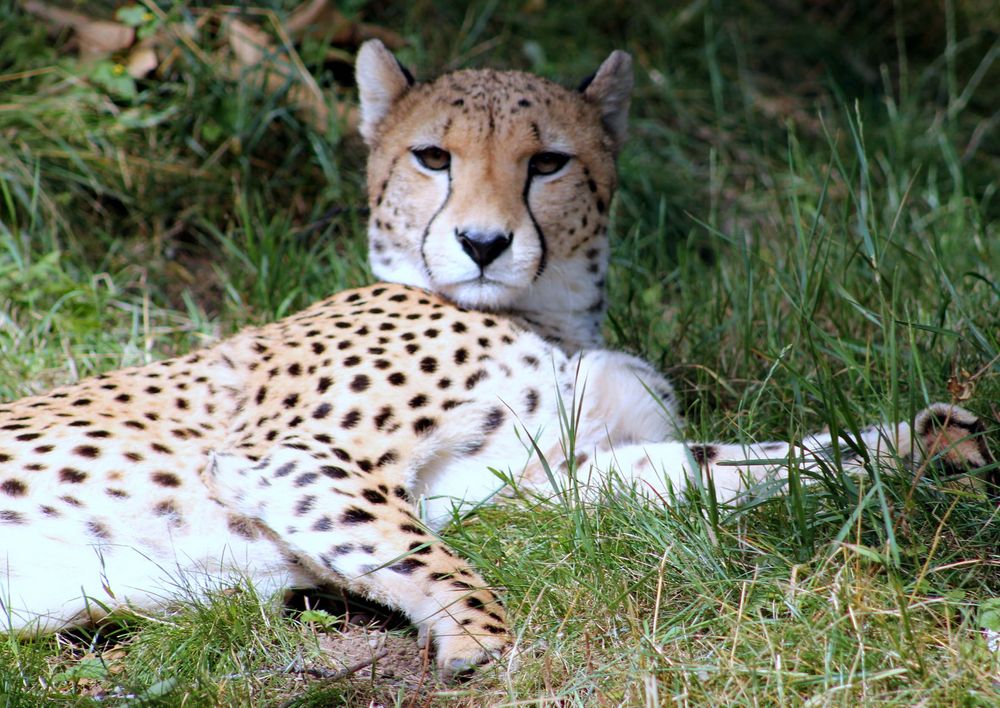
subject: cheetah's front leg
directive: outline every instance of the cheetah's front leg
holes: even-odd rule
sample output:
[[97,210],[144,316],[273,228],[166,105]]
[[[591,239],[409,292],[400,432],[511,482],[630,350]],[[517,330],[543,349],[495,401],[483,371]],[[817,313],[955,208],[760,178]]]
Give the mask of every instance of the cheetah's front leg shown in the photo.
[[303,441],[287,439],[273,448],[258,464],[239,455],[216,454],[204,477],[218,500],[238,513],[260,521],[322,581],[333,582],[404,612],[423,631],[429,631],[434,640],[440,670],[447,679],[497,657],[510,645],[503,609],[495,596],[464,560],[453,555],[439,540],[427,533],[414,516],[405,489],[392,484],[393,475],[384,468],[367,473],[342,467],[311,453]]
[[605,486],[604,480],[613,469],[617,480],[635,484],[665,498],[669,496],[668,489],[679,491],[689,484],[711,484],[719,501],[733,501],[746,491],[769,480],[784,483],[792,466],[806,473],[803,478],[807,483],[821,468],[833,466],[838,457],[842,469],[849,474],[863,473],[866,458],[894,468],[901,460],[907,467],[917,469],[925,463],[934,464],[950,476],[959,478],[978,470],[985,471],[987,484],[998,485],[1000,474],[986,444],[984,425],[975,415],[957,406],[937,402],[918,413],[912,427],[907,423],[873,425],[861,430],[859,439],[850,443],[835,440],[828,434],[811,435],[798,444],[779,442],[748,444],[673,442],[625,445],[615,449],[598,450],[577,467],[586,488],[596,491]]

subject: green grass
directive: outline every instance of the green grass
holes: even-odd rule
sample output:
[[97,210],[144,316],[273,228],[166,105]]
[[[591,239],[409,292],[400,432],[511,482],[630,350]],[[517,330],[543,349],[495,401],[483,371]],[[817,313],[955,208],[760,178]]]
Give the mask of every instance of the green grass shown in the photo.
[[[875,419],[906,419],[932,400],[960,400],[987,420],[996,451],[1000,378],[1000,125],[1000,24],[986,0],[813,4],[800,12],[751,0],[619,4],[553,1],[521,4],[349,3],[347,9],[402,33],[410,42],[398,55],[425,76],[447,68],[490,64],[535,70],[570,84],[587,75],[613,47],[634,53],[637,77],[630,144],[621,156],[607,328],[610,343],[646,356],[676,381],[693,438],[739,440],[796,437],[823,426],[850,431]],[[918,482],[887,471],[858,481],[833,473],[815,485],[741,508],[721,508],[696,496],[666,510],[624,495],[589,510],[531,498],[484,511],[448,530],[448,540],[504,591],[524,655],[520,671],[508,678],[490,671],[431,700],[439,703],[698,704],[994,704],[1000,697],[1000,658],[988,651],[980,626],[985,602],[1000,597],[1000,513],[990,501],[928,475]],[[135,98],[112,95],[10,0],[0,0],[0,387],[0,400],[16,398],[103,371],[184,352],[246,325],[278,318],[332,292],[365,282],[363,147],[335,121],[320,134],[276,96],[224,76],[218,66],[185,48],[165,76],[138,83]],[[298,695],[298,705],[408,703],[395,687],[355,681],[306,688],[275,670],[317,650],[313,630],[244,591],[116,628],[113,641],[83,636],[0,642],[0,693],[7,705],[93,705],[93,687],[120,688],[110,704],[274,705]],[[302,61],[331,96],[350,97],[349,67],[328,58],[318,40],[300,48]],[[218,45],[218,24],[208,23],[197,45],[206,52]],[[202,3],[162,3],[168,17],[182,18]],[[284,14],[294,3],[259,3]]]

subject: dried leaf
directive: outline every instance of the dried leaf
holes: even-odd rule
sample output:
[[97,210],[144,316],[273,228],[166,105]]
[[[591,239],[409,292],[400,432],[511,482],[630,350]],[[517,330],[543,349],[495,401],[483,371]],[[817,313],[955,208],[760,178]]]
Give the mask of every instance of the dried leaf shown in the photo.
[[109,21],[92,21],[76,27],[75,31],[81,57],[87,59],[104,57],[123,50],[131,46],[135,39],[135,29],[118,23]]
[[294,10],[284,25],[290,36],[299,39],[305,36],[328,38],[331,43],[341,45],[348,44],[355,45],[372,38],[378,38],[391,49],[397,49],[406,45],[406,40],[399,34],[377,25],[355,22],[349,19],[333,6],[329,0],[308,0]]
[[226,24],[226,35],[230,48],[240,64],[247,67],[256,67],[261,63],[265,56],[273,51],[269,36],[260,30],[237,19],[230,19]]
[[159,62],[156,52],[151,43],[143,41],[131,51],[126,62],[126,68],[129,75],[136,79],[145,77],[157,68]]
[[[263,90],[271,94],[287,89],[287,99],[302,115],[303,119],[319,131],[325,131],[329,126],[330,109],[323,95],[315,86],[315,81],[307,74],[303,76],[286,52],[276,50],[268,35],[260,30],[237,19],[230,19],[225,26],[227,41],[235,60],[224,65],[229,75],[234,79],[253,82]],[[355,130],[359,119],[355,108],[337,105],[335,111],[347,124],[350,130]]]
[[80,53],[85,59],[100,58],[125,49],[132,45],[135,40],[135,29],[116,22],[94,19],[84,14],[51,6],[39,0],[26,0],[22,7],[28,12],[41,18],[49,24],[50,31],[54,33],[70,27],[75,33]]

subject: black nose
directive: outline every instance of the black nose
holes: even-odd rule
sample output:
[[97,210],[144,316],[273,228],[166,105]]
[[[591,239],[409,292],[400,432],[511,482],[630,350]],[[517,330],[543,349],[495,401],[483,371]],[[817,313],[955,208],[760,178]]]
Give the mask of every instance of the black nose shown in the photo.
[[456,232],[456,236],[463,250],[481,269],[485,269],[488,265],[498,258],[502,252],[509,247],[513,239],[513,233],[469,231]]

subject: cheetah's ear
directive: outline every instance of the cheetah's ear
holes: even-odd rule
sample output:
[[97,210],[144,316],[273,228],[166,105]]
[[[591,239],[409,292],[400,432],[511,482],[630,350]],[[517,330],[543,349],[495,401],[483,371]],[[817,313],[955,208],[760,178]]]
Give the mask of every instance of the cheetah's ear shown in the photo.
[[585,99],[600,106],[603,123],[619,149],[627,137],[627,122],[630,97],[633,86],[632,59],[628,53],[615,49],[601,65],[593,76],[584,82],[579,88]]
[[362,44],[356,59],[356,81],[359,89],[361,118],[359,130],[366,143],[371,147],[378,127],[393,105],[414,82],[413,76],[404,68],[382,42],[375,38]]

